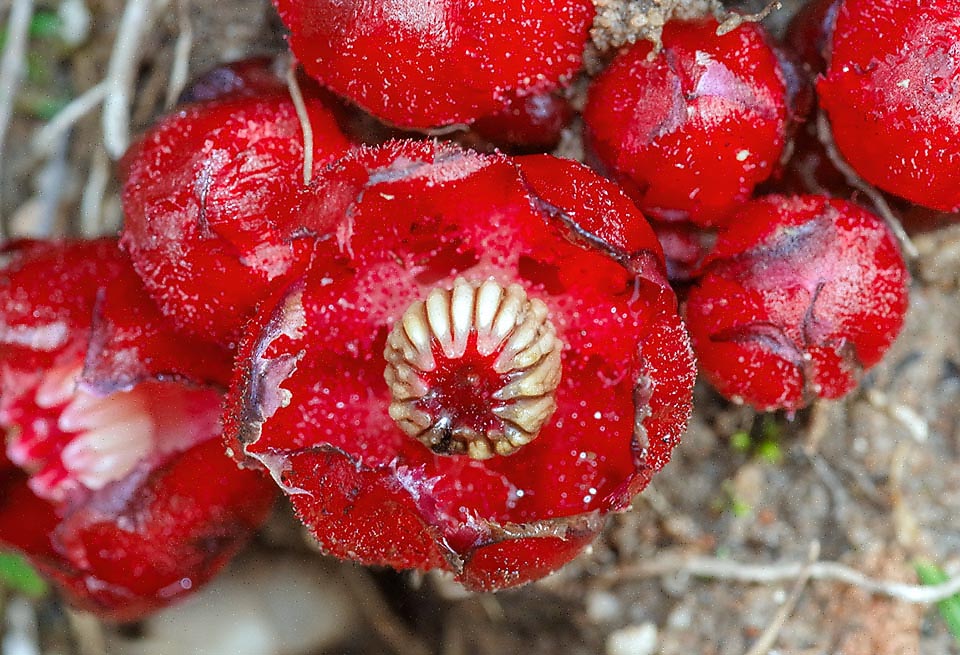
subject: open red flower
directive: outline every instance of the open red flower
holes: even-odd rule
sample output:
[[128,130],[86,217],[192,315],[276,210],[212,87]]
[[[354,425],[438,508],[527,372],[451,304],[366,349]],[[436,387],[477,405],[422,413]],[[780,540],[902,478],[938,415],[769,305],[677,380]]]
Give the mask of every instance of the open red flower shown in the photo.
[[854,389],[862,373],[878,362],[901,330],[906,310],[908,273],[893,234],[882,220],[851,202],[818,196],[769,196],[740,206],[727,230],[721,234],[686,302],[686,317],[701,371],[724,396],[764,410],[801,408],[816,397],[837,398]]
[[134,619],[173,600],[215,575],[264,518],[276,493],[259,473],[241,470],[223,454],[218,420],[222,395],[218,389],[229,372],[229,359],[218,345],[192,343],[174,334],[143,290],[138,278],[113,238],[89,242],[61,243],[22,242],[6,248],[0,278],[0,425],[7,434],[0,472],[0,543],[20,549],[77,604],[114,620]]
[[[271,86],[261,68],[250,65],[236,70],[238,80],[233,87],[213,82],[195,87],[219,99],[186,106],[151,129],[126,155],[123,200],[125,219],[122,241],[152,298],[178,328],[190,334],[227,344],[236,339],[242,324],[261,298],[298,275],[305,260],[304,243],[277,238],[273,227],[282,215],[293,211],[304,186],[304,133],[293,102],[282,85]],[[306,109],[312,140],[310,176],[349,148],[349,143],[320,99],[306,98]]]
[[324,550],[336,556],[400,568],[447,569],[471,589],[497,589],[543,576],[573,558],[600,530],[605,513],[623,509],[667,461],[689,417],[694,370],[687,338],[665,277],[661,250],[644,218],[616,187],[575,162],[544,156],[486,156],[431,142],[397,142],[353,152],[327,170],[319,181],[306,228],[332,235],[305,278],[268,304],[246,334],[228,404],[225,433],[240,458],[254,459],[270,470]]
[[282,20],[290,30],[289,45],[307,72],[323,84],[384,121],[402,127],[427,128],[459,123],[469,123],[482,116],[499,113],[519,98],[554,90],[578,71],[595,10],[590,0],[380,0],[373,2],[354,0],[273,0]]

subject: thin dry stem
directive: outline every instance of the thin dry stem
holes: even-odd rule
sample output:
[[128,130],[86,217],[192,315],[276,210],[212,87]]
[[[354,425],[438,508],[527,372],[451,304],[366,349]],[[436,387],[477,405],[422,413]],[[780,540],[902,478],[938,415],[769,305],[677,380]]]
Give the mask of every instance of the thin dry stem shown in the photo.
[[876,210],[894,233],[904,253],[909,259],[914,260],[919,256],[919,252],[906,232],[901,223],[889,206],[882,194],[873,186],[861,178],[857,173],[845,160],[836,148],[829,123],[824,114],[820,113],[817,119],[817,131],[818,139],[824,147],[827,155],[831,162],[843,175],[848,184],[860,191],[869,198]]
[[106,78],[107,92],[103,107],[102,122],[104,145],[109,156],[117,160],[125,152],[130,140],[130,117],[132,100],[137,68],[142,52],[141,41],[150,26],[152,0],[128,0],[124,10],[109,62]]
[[[16,96],[24,73],[29,30],[34,11],[34,0],[13,0],[6,25],[7,38],[0,61],[0,110],[0,180],[2,180],[2,168],[6,154],[5,144]],[[4,220],[0,220],[0,241],[4,238],[7,232]],[[2,202],[0,202],[0,211],[2,211]]]
[[101,81],[72,100],[47,123],[35,132],[32,141],[32,146],[35,154],[39,156],[48,156],[60,136],[71,128],[85,116],[96,108],[105,99],[107,92],[107,86],[106,81]]
[[671,554],[652,558],[638,563],[619,568],[604,578],[607,583],[616,584],[635,578],[653,577],[680,572],[697,577],[746,583],[768,584],[797,579],[803,575],[808,565],[810,579],[843,583],[871,593],[910,603],[925,604],[936,603],[960,593],[960,575],[938,585],[922,586],[871,578],[852,568],[836,562],[816,562],[809,565],[803,562],[793,562],[762,564],[751,564],[710,557],[675,555]]
[[766,655],[774,645],[783,627],[793,612],[810,578],[811,568],[818,558],[820,551],[820,545],[818,541],[813,541],[810,545],[807,564],[795,582],[790,593],[779,609],[771,622],[745,655]]
[[381,593],[376,587],[366,571],[355,567],[344,567],[343,574],[347,580],[349,588],[368,623],[384,643],[399,655],[429,655],[430,649],[413,633],[408,630],[386,604]]
[[193,42],[193,28],[190,18],[190,0],[179,0],[177,7],[177,11],[179,34],[174,49],[174,58],[172,63],[164,106],[168,110],[172,109],[186,85],[189,78],[189,63]]
[[80,235],[86,238],[98,236],[103,233],[103,201],[110,178],[110,171],[109,160],[102,145],[96,148],[91,156],[90,168],[87,180],[82,193],[80,205]]
[[68,154],[69,146],[67,134],[63,134],[58,140],[50,156],[41,170],[37,178],[39,206],[39,234],[49,237],[61,233],[63,228],[62,223],[58,220],[60,216],[61,202],[66,185],[68,173]]
[[763,20],[773,12],[782,8],[782,2],[775,0],[759,12],[752,14],[740,14],[732,12],[728,15],[718,27],[716,32],[718,36],[722,36],[736,29],[745,23],[759,22]]
[[93,615],[82,611],[67,608],[66,612],[71,631],[74,637],[79,655],[107,655],[107,650],[102,623]]
[[892,402],[886,394],[876,388],[870,388],[865,395],[866,399],[870,405],[879,410],[903,426],[917,443],[923,443],[928,439],[930,431],[928,423],[914,410],[908,406]]
[[287,74],[286,79],[290,95],[296,111],[301,126],[303,137],[303,185],[309,185],[311,181],[313,164],[313,134],[312,127],[296,74],[296,63],[291,61]]
[[0,629],[4,628],[2,645],[4,653],[16,653],[20,655],[40,655],[39,636],[39,622],[35,608],[31,602],[21,597],[13,596],[3,608],[4,622]]

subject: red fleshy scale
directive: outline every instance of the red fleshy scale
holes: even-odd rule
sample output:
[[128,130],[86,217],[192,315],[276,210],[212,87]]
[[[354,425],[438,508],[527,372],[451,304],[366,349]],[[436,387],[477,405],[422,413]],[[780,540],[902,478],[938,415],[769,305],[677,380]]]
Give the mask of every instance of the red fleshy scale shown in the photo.
[[247,97],[254,98],[269,95],[285,95],[288,91],[286,82],[281,76],[277,60],[264,56],[249,58],[221,64],[203,72],[191,81],[178,98],[178,104],[206,102]]
[[756,185],[771,175],[783,151],[788,117],[786,83],[776,55],[758,24],[745,24],[723,36],[716,36],[717,21],[710,19],[697,22],[670,22],[663,28],[663,51],[650,61],[651,44],[641,41],[621,53],[592,83],[584,116],[586,145],[599,168],[622,184],[646,214],[661,220],[689,220],[702,225],[717,225],[735,205],[748,199]]
[[716,239],[715,230],[706,229],[686,221],[673,221],[669,222],[651,221],[651,225],[664,251],[668,277],[676,289],[692,281],[700,269],[704,260],[710,251]]
[[788,26],[785,38],[786,44],[799,59],[811,78],[817,74],[823,73],[826,69],[829,56],[829,39],[841,0],[813,0],[806,3],[794,16]]
[[551,91],[570,78],[581,66],[581,56],[595,12],[590,0],[526,0],[522,2],[497,0],[382,0],[371,2],[356,0],[273,0],[282,20],[290,30],[289,45],[307,72],[323,84],[388,123],[407,128],[428,128],[471,121],[503,110],[510,98]]
[[512,151],[548,151],[556,147],[560,140],[563,130],[572,120],[575,112],[569,101],[559,95],[551,93],[542,93],[513,99],[504,110],[491,116],[482,117],[473,123],[472,129],[487,141]]
[[0,277],[0,426],[8,433],[0,466],[0,543],[22,550],[45,573],[56,581],[75,604],[117,621],[137,618],[174,600],[214,575],[265,517],[275,493],[271,484],[256,472],[239,470],[222,452],[218,422],[221,394],[211,383],[222,383],[230,370],[228,352],[213,344],[195,343],[176,335],[144,292],[135,271],[114,238],[85,242],[20,242],[6,247]]
[[853,203],[816,196],[770,196],[742,205],[727,230],[722,233],[686,303],[686,318],[701,371],[722,395],[764,410],[801,408],[816,397],[838,398],[854,388],[863,372],[878,362],[900,331],[906,313],[908,273],[893,235],[881,220]]
[[926,207],[944,211],[960,211],[960,86],[960,56],[956,45],[960,38],[960,6],[954,0],[934,0],[922,3],[909,3],[898,0],[844,0],[839,6],[829,42],[829,67],[817,85],[819,101],[829,118],[836,147],[861,177],[879,188]]
[[[569,562],[600,529],[604,513],[624,509],[668,459],[688,420],[694,371],[687,338],[664,274],[660,247],[640,213],[618,189],[575,162],[540,155],[515,159],[484,155],[430,142],[396,142],[347,155],[319,179],[311,229],[336,235],[302,282],[281,295],[274,311],[253,321],[243,344],[225,418],[225,435],[239,457],[261,461],[285,489],[298,513],[326,551],[339,557],[403,568],[447,568],[471,589],[494,589],[528,582]],[[492,278],[501,286],[516,283],[545,304],[562,343],[562,378],[555,393],[557,408],[536,439],[509,456],[482,460],[435,454],[400,430],[387,413],[392,396],[384,379],[384,348],[390,328],[409,306],[435,288],[450,289],[457,276],[477,284]]]
[[[278,238],[273,229],[280,216],[296,211],[297,196],[303,191],[303,133],[293,103],[285,93],[249,97],[243,96],[187,106],[155,126],[126,156],[123,204],[126,219],[122,241],[146,287],[163,312],[184,332],[225,344],[236,340],[242,324],[260,299],[298,275],[308,254],[302,241]],[[350,147],[327,107],[317,99],[306,99],[313,140],[313,174]]]

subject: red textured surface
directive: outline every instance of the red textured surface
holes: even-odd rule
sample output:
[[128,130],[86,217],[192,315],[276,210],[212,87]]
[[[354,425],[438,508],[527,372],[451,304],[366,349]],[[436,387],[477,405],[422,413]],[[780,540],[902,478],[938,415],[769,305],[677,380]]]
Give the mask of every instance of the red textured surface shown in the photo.
[[[113,620],[135,619],[174,600],[214,576],[266,516],[275,494],[272,483],[256,472],[240,470],[224,453],[217,430],[209,430],[209,416],[219,408],[220,394],[200,384],[223,377],[229,360],[219,346],[193,343],[174,333],[142,288],[130,262],[113,238],[86,242],[20,242],[7,247],[9,263],[0,270],[0,427],[10,431],[0,463],[0,543],[22,551],[63,589],[74,603]],[[58,421],[78,390],[53,405],[40,401],[40,386],[53,370],[80,370],[84,372],[72,382],[88,392],[120,397],[129,389],[150,384],[147,408],[158,427],[155,447],[124,476],[95,489],[77,480],[62,482],[72,474],[61,458],[65,447],[79,435]],[[124,422],[115,429],[135,430]],[[23,462],[23,471],[9,461]]]
[[[310,256],[301,242],[279,238],[274,232],[277,220],[296,210],[298,195],[303,192],[303,133],[292,102],[285,94],[259,97],[243,97],[187,106],[159,123],[126,155],[123,197],[125,223],[122,241],[152,297],[181,330],[228,345],[237,338],[242,323],[262,297],[287,283],[302,270],[302,263]],[[329,110],[319,100],[306,99],[313,137],[313,174],[350,147]]]
[[713,19],[701,22],[669,22],[663,30],[663,51],[650,62],[651,44],[641,41],[620,54],[592,83],[584,113],[586,145],[602,170],[623,185],[645,213],[662,220],[687,219],[702,225],[718,224],[737,203],[747,200],[757,184],[771,175],[783,149],[788,115],[785,81],[774,53],[758,24],[746,24],[721,37],[716,36],[717,23]]
[[178,104],[204,102],[248,97],[253,98],[271,95],[286,95],[288,91],[286,80],[281,77],[283,72],[273,58],[264,56],[245,59],[222,64],[201,73],[191,81],[178,98]]
[[812,75],[825,72],[829,55],[829,39],[841,0],[813,0],[804,5],[793,17],[788,27],[785,40],[791,51],[799,58],[807,72]]
[[827,111],[838,150],[862,178],[878,187],[926,207],[946,211],[960,211],[960,76],[960,57],[956,45],[960,38],[960,5],[951,0],[910,3],[897,0],[845,0],[840,4],[829,44],[829,68],[816,87],[822,107]]
[[837,398],[853,389],[864,371],[877,363],[900,331],[906,309],[908,274],[894,237],[880,219],[850,202],[815,196],[771,196],[746,204],[737,211],[728,230],[722,233],[686,303],[686,317],[701,371],[722,394],[764,410],[800,408],[816,397]]
[[[664,272],[659,246],[640,213],[615,187],[575,162],[540,156],[512,160],[463,151],[451,145],[395,142],[381,148],[364,148],[342,159],[319,180],[313,229],[333,235],[304,281],[279,297],[276,310],[253,323],[242,350],[225,420],[227,439],[239,438],[247,455],[279,473],[298,512],[328,553],[403,568],[448,568],[470,586],[486,588],[518,584],[543,575],[568,561],[602,525],[597,516],[624,506],[666,462],[689,417],[693,376],[692,356]],[[516,282],[545,303],[563,343],[563,376],[556,394],[558,408],[537,439],[512,455],[481,461],[436,455],[401,432],[387,413],[390,397],[384,378],[383,352],[388,330],[410,304],[436,286],[449,288],[457,275],[478,283],[492,276],[502,285]],[[510,538],[519,528],[525,537],[505,549],[477,550]],[[509,566],[517,573],[499,579],[498,567]],[[476,555],[483,564],[463,565]]]
[[566,99],[556,94],[548,93],[541,93],[511,100],[505,109],[494,115],[479,118],[472,124],[472,129],[489,142],[511,150],[528,151],[549,151],[559,143],[563,128],[567,126],[575,115],[574,109]]
[[375,2],[356,0],[273,0],[282,19],[290,30],[289,45],[306,71],[324,85],[387,122],[403,127],[426,128],[471,121],[504,109],[510,96],[520,97],[552,90],[576,73],[595,12],[590,0],[382,0]]
[[1,252],[6,259],[0,273],[0,361],[15,362],[22,370],[33,371],[50,367],[66,347],[71,347],[76,332],[89,329],[93,307],[103,280],[117,277],[128,264],[118,255],[116,239],[98,239],[80,248],[65,248],[54,242],[32,241],[17,241],[6,244]]
[[86,504],[64,515],[51,539],[57,554],[52,560],[36,560],[43,571],[60,569],[65,574],[56,578],[65,586],[74,603],[113,620],[133,620],[170,603],[211,580],[263,522],[276,497],[272,482],[253,471],[241,470],[225,455],[220,440],[212,439],[193,447],[161,467],[146,472],[141,479],[122,481],[95,494]]

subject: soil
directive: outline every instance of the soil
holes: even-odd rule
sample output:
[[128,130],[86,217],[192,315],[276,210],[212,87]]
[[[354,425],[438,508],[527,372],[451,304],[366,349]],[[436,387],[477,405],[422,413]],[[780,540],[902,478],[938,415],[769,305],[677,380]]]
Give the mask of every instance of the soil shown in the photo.
[[[838,562],[875,580],[917,584],[913,564],[919,557],[936,563],[950,575],[960,574],[960,226],[948,226],[957,217],[938,216],[939,228],[913,236],[921,257],[912,263],[911,307],[905,330],[889,354],[848,399],[821,403],[796,415],[762,414],[724,402],[702,383],[697,387],[695,416],[672,461],[626,513],[613,517],[602,537],[576,561],[542,582],[496,594],[467,594],[443,576],[366,569],[318,556],[282,507],[249,548],[221,578],[182,605],[136,625],[108,626],[64,607],[53,594],[33,601],[0,589],[3,653],[144,653],[394,653],[459,655],[517,653],[724,655],[767,653],[807,655],[941,655],[960,651],[934,605],[917,603],[905,593],[870,593],[869,584],[811,576],[811,547],[819,563]],[[30,73],[20,90],[2,154],[0,210],[11,236],[110,233],[120,222],[116,175],[97,106],[44,149],[35,140],[59,102],[82,95],[105,77],[125,5],[121,0],[36,1],[34,12],[63,12],[75,43],[35,34],[29,44]],[[179,46],[191,75],[226,60],[284,51],[283,33],[268,0],[129,0],[153,6],[153,18],[134,51],[130,132],[140,132],[168,107],[180,83],[173,70]],[[678,7],[686,12],[712,3],[675,0],[595,0],[600,11],[589,56],[595,68],[603,63],[603,49],[640,38],[657,38],[657,26]],[[793,0],[764,21],[776,33],[802,2]],[[562,155],[582,152],[573,130],[560,146]],[[764,3],[752,3],[741,11],[758,12]]]

